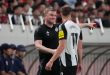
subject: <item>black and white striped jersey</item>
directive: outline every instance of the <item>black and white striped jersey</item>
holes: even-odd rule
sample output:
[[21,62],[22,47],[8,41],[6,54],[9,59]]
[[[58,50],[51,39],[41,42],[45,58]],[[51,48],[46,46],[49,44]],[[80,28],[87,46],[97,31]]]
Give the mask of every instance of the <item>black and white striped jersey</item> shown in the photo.
[[63,66],[70,67],[68,66],[73,66],[77,65],[77,46],[79,38],[80,33],[80,29],[78,25],[72,21],[70,20],[67,21],[59,26],[59,30],[58,37],[59,35],[59,40],[66,39],[66,46],[62,53],[61,52],[61,56],[59,57],[61,57],[61,61],[63,65]]

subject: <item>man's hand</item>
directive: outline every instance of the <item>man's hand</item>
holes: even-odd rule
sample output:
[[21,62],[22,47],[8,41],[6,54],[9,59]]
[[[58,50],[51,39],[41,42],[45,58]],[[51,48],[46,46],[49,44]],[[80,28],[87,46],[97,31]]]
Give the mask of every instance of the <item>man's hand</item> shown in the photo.
[[80,28],[89,27],[91,29],[92,27],[92,29],[96,27],[96,23],[81,23],[79,24]]
[[46,64],[45,68],[46,70],[51,71],[53,64],[54,63],[50,61]]
[[96,28],[96,23],[91,23],[87,26],[91,29],[92,27],[92,29]]
[[77,73],[80,73],[82,70],[82,64],[78,64],[77,67]]

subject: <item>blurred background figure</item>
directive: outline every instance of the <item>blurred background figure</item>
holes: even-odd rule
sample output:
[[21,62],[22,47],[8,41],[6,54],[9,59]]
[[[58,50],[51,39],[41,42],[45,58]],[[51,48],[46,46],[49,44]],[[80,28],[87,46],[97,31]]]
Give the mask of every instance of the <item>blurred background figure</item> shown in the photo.
[[32,20],[32,24],[37,26],[41,25],[40,13],[37,6],[33,6],[32,14],[33,18]]
[[26,0],[26,2],[29,6],[29,9],[28,14],[32,15],[32,7],[35,5],[34,0]]
[[14,60],[10,57],[13,55],[13,51],[10,46],[9,44],[5,43],[1,45],[2,55],[1,53],[0,60],[0,75],[16,75],[14,68]]
[[7,9],[6,5],[2,3],[0,3],[0,23],[3,24],[7,24],[8,22]]
[[[21,11],[23,10],[21,5],[18,5],[13,8],[14,13],[11,19],[12,19],[12,23],[15,25],[21,25],[21,21],[20,16],[23,12]],[[23,19],[25,23],[25,17],[23,15]]]
[[110,27],[110,11],[106,11],[103,16],[102,21],[103,26],[104,24],[104,27]]
[[14,59],[16,54],[16,45],[14,44],[9,44],[11,49],[13,50],[12,57],[12,59]]
[[17,0],[7,0],[6,2],[8,6],[7,7],[7,13],[12,14],[14,13],[14,9],[13,8],[18,5],[18,4]]
[[22,10],[23,12],[22,13],[25,18],[25,22],[24,23],[25,25],[29,25],[29,20],[28,16],[33,15],[29,13],[31,12],[29,11],[30,7],[27,3],[22,3],[21,6],[22,6]]
[[3,10],[2,12],[2,7],[0,3],[0,23],[2,23],[2,14]]
[[16,64],[18,70],[17,75],[27,75],[25,67],[23,63],[23,57],[25,56],[26,50],[25,46],[23,45],[18,45],[16,51],[16,57],[17,61],[16,59],[17,66]]

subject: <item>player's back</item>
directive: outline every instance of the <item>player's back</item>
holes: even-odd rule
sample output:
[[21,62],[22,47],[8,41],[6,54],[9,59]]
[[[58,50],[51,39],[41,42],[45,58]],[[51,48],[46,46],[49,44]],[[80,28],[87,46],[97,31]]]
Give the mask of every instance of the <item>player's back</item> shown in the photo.
[[[79,39],[80,31],[80,29],[78,25],[70,20],[68,21],[64,24],[67,31],[67,46],[66,44],[67,49],[72,50],[73,52],[73,48],[75,50],[76,47],[77,49],[77,44]],[[71,53],[71,52],[70,51],[70,53]]]
[[64,26],[61,26],[65,28],[66,36],[66,46],[64,50],[61,55],[61,59],[64,66],[72,66],[77,65],[77,57],[76,59],[77,55],[77,45],[79,38],[80,33],[80,29],[78,25],[72,21],[70,20],[69,20],[62,24],[62,25]]

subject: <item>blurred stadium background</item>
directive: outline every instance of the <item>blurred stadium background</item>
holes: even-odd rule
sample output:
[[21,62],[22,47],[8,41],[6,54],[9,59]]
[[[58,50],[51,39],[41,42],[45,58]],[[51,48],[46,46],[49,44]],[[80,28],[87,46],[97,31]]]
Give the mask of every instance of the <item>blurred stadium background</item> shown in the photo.
[[[22,44],[26,46],[27,52],[23,60],[27,71],[29,75],[36,75],[37,73],[39,63],[38,62],[38,53],[34,45],[34,30],[39,26],[39,20],[41,25],[43,21],[43,11],[47,6],[51,6],[55,8],[58,12],[58,17],[59,15],[59,8],[65,4],[66,3],[70,5],[74,10],[77,14],[74,16],[76,17],[80,20],[78,21],[84,23],[88,21],[84,19],[86,19],[89,18],[91,22],[93,22],[97,23],[97,28],[93,30],[92,34],[90,31],[90,29],[82,29],[83,35],[84,52],[83,61],[84,61],[83,66],[83,70],[81,74],[78,75],[110,75],[110,33],[110,0],[0,0],[0,44],[5,43],[13,43],[17,45]],[[18,15],[19,17],[19,19],[15,18],[15,21],[18,21],[14,23],[12,18],[14,15]],[[35,19],[36,18],[37,20],[37,22],[35,22],[31,21]],[[25,9],[25,4],[26,6],[26,11],[24,11]],[[35,16],[39,16],[40,18],[38,19],[39,18]]]

